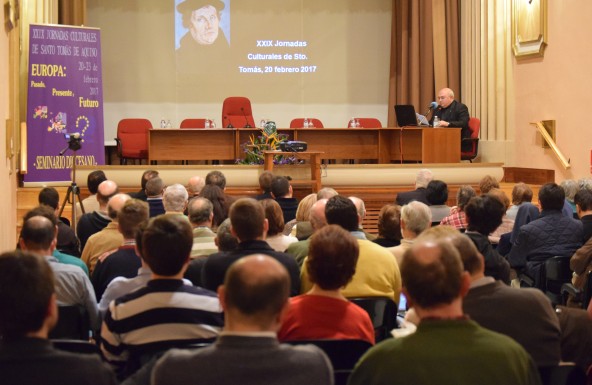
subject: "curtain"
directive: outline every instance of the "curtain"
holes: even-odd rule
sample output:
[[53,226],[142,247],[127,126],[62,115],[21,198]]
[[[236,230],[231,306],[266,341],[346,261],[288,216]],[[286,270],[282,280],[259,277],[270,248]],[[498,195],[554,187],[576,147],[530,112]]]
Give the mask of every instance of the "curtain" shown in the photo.
[[80,26],[86,24],[86,0],[58,0],[59,14],[59,24],[68,25],[73,25]]

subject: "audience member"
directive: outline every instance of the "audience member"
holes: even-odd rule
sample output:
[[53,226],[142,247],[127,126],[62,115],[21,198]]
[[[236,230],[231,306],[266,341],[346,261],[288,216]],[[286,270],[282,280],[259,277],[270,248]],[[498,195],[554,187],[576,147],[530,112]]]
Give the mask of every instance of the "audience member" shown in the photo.
[[[328,224],[335,224],[350,232],[357,239],[359,248],[359,256],[356,266],[356,271],[352,279],[344,288],[342,294],[346,297],[362,297],[381,296],[392,298],[394,302],[399,303],[401,280],[398,264],[388,250],[364,238],[362,233],[358,230],[359,217],[354,203],[348,198],[338,195],[327,201],[325,211],[326,220]],[[302,286],[302,294],[311,290],[313,285],[308,276],[307,260],[305,258],[301,272]]]
[[194,176],[189,179],[187,187],[188,192],[190,197],[195,197],[199,196],[201,191],[205,185],[205,179],[200,176]]
[[271,184],[274,177],[272,171],[263,171],[259,176],[259,184],[261,193],[254,198],[257,200],[269,199],[273,199],[271,192]]
[[510,219],[515,220],[520,205],[526,202],[530,203],[532,202],[533,194],[532,189],[525,183],[520,182],[515,184],[512,190],[512,204],[506,212],[506,216]]
[[402,263],[404,253],[413,245],[415,239],[424,231],[430,227],[432,222],[431,211],[427,205],[418,201],[412,201],[401,208],[401,231],[402,237],[400,245],[388,249],[395,257],[399,265]]
[[387,204],[380,209],[377,225],[378,229],[378,237],[373,242],[388,248],[400,245],[402,236],[401,231],[401,226],[400,222],[401,218],[401,207],[397,205]]
[[451,209],[450,207],[446,205],[448,198],[448,188],[446,183],[440,180],[431,180],[426,188],[426,197],[432,216],[432,225],[434,226],[439,225],[444,218],[450,215]]
[[418,201],[423,203],[427,205],[429,204],[426,197],[426,188],[429,182],[432,181],[433,177],[431,170],[427,169],[420,169],[416,175],[415,186],[415,190],[406,192],[401,192],[397,194],[396,200],[396,204],[403,206],[413,201]]
[[563,189],[555,183],[547,183],[540,188],[538,197],[542,210],[539,218],[521,227],[517,238],[508,256],[511,266],[515,268],[523,268],[525,273],[533,279],[536,287],[542,287],[541,276],[541,269],[546,259],[556,256],[572,256],[577,249],[582,246],[582,223],[572,218],[564,216],[562,212],[565,196]]
[[495,188],[499,189],[500,187],[499,183],[496,178],[490,175],[486,175],[480,180],[479,185],[479,190],[481,194],[481,195],[489,193],[491,189]]
[[592,237],[588,241],[575,252],[570,259],[570,268],[573,272],[572,283],[577,289],[582,290],[584,289],[588,275],[592,270]]
[[290,278],[283,266],[272,258],[262,255],[252,255],[236,261],[228,270],[223,286],[218,289],[220,299],[224,309],[225,325],[224,331],[213,345],[194,351],[182,350],[174,350],[168,353],[156,364],[152,377],[154,385],[225,384],[269,384],[288,385],[295,384],[322,385],[334,383],[331,365],[324,353],[312,345],[294,346],[280,345],[277,340],[276,333],[280,326],[281,315],[287,310],[290,287]]
[[576,205],[574,201],[575,196],[578,191],[578,184],[575,180],[571,179],[567,179],[562,181],[560,185],[564,191],[565,195],[565,200],[570,209],[572,214],[575,219],[578,219],[576,208]]
[[504,282],[510,284],[510,266],[507,260],[502,257],[493,247],[487,236],[500,225],[502,221],[502,217],[505,213],[506,209],[502,202],[490,194],[480,196],[474,197],[470,200],[465,209],[468,225],[467,230],[465,233],[473,242],[479,252],[484,256],[485,275]]
[[503,234],[500,236],[500,240],[497,247],[497,251],[502,255],[506,257],[509,253],[518,236],[521,227],[538,218],[540,214],[538,207],[529,202],[523,202],[519,207],[516,214],[514,225],[510,234]]
[[149,212],[150,218],[166,213],[163,202],[163,195],[165,187],[162,179],[158,176],[154,176],[147,181],[145,191],[147,196],[146,200],[149,206]]
[[357,240],[345,230],[336,225],[330,225],[322,228],[312,236],[306,268],[312,284],[311,290],[304,294],[291,299],[289,309],[284,315],[281,328],[278,333],[278,337],[281,341],[294,340],[329,339],[362,339],[374,344],[375,338],[373,325],[366,311],[346,299],[341,292],[341,288],[345,287],[351,280],[355,272],[359,251]]
[[311,236],[313,231],[310,221],[310,211],[312,206],[317,200],[317,194],[311,193],[301,200],[296,211],[295,219],[285,224],[283,231],[283,234],[295,237],[299,240],[304,240]]
[[173,214],[180,215],[184,217],[184,211],[187,205],[188,201],[188,193],[186,189],[182,184],[177,183],[167,187],[164,192],[163,197],[163,204],[165,209],[165,213],[169,214]]
[[208,173],[206,177],[205,184],[208,185],[214,185],[219,187],[220,189],[225,190],[226,186],[226,178],[224,174],[221,172],[216,170]]
[[105,173],[101,170],[96,170],[89,173],[87,177],[87,188],[90,194],[87,198],[81,200],[81,202],[77,202],[76,207],[76,211],[79,215],[83,215],[81,204],[84,208],[84,213],[89,213],[100,209],[100,206],[97,197],[98,186],[104,181],[107,180]]
[[121,233],[118,229],[118,224],[117,217],[119,212],[127,200],[131,199],[128,194],[119,193],[113,196],[108,203],[108,215],[111,220],[106,227],[89,238],[83,251],[81,258],[87,265],[92,276],[94,269],[99,258],[103,253],[119,248],[122,244],[124,239]]
[[147,201],[149,195],[146,190],[148,182],[151,178],[159,177],[159,172],[156,170],[150,170],[150,169],[143,172],[141,179],[141,189],[134,193],[130,193],[129,195],[134,198],[144,201]]
[[[314,233],[327,224],[325,214],[327,199],[320,199],[315,202],[311,208],[310,217],[311,226]],[[286,252],[294,257],[299,267],[301,268],[304,260],[308,253],[310,238],[290,244],[286,250]]]
[[514,224],[514,220],[507,217],[506,213],[510,206],[510,201],[504,191],[496,188],[492,188],[487,194],[496,198],[504,205],[504,214],[502,217],[502,223],[489,235],[489,239],[492,244],[498,244],[502,235],[511,233],[513,229]]
[[123,242],[119,248],[107,251],[99,257],[91,278],[97,300],[100,302],[104,292],[111,281],[117,277],[133,278],[137,275],[138,271],[142,264],[140,256],[136,252],[136,244],[135,235],[140,225],[147,221],[149,217],[149,211],[147,203],[136,199],[129,199],[124,202],[122,207],[117,214],[117,223],[119,232],[122,234]]
[[97,200],[99,204],[99,209],[85,214],[80,217],[77,225],[77,229],[76,233],[80,241],[80,247],[81,253],[84,249],[88,238],[94,234],[100,231],[111,222],[107,212],[107,205],[111,197],[118,193],[118,188],[115,182],[109,180],[105,180],[99,184],[97,192]]
[[377,238],[376,235],[371,234],[363,230],[363,222],[366,216],[366,211],[365,204],[363,200],[357,197],[352,196],[348,198],[354,203],[354,204],[358,213],[359,221],[359,231],[361,231],[368,240],[373,241]]
[[298,203],[297,199],[292,196],[293,192],[292,187],[289,181],[286,177],[282,176],[275,176],[272,181],[271,188],[271,193],[274,198],[278,203],[282,209],[283,214],[285,223],[294,219],[296,215],[296,211],[298,207]]
[[317,201],[323,199],[327,199],[327,200],[334,196],[339,195],[337,191],[335,189],[328,187],[324,187],[317,192]]
[[204,198],[209,200],[213,205],[213,223],[212,228],[215,229],[228,217],[228,210],[230,206],[228,197],[220,187],[216,185],[211,184],[207,184],[202,190],[200,196]]
[[469,201],[472,197],[476,196],[475,190],[469,185],[464,185],[459,188],[456,197],[457,206],[451,209],[451,214],[440,221],[440,225],[444,225],[451,226],[461,231],[467,228],[466,214],[465,214],[464,210]]
[[56,249],[63,253],[80,258],[80,242],[72,228],[67,224],[63,222],[59,216],[59,193],[54,187],[45,187],[40,192],[38,198],[39,204],[48,206],[53,209],[57,221],[58,231]]
[[115,376],[105,366],[96,355],[75,354],[56,350],[48,340],[49,331],[57,324],[58,315],[52,270],[49,265],[37,257],[27,253],[17,251],[0,254],[0,309],[0,334],[3,338],[0,342],[0,363],[1,383],[7,385],[36,385],[40,384],[57,385],[70,385],[87,383],[116,385]]
[[274,199],[265,199],[259,201],[264,209],[266,218],[268,222],[268,231],[265,240],[274,250],[282,252],[292,243],[298,242],[297,238],[293,236],[283,234],[284,224],[283,214],[280,206]]
[[251,198],[240,198],[231,206],[229,215],[231,224],[231,231],[238,239],[240,243],[236,249],[228,252],[220,252],[210,255],[205,262],[202,275],[205,288],[215,291],[224,281],[224,276],[232,263],[246,255],[255,254],[263,254],[271,256],[285,266],[289,273],[291,282],[291,295],[298,295],[300,286],[299,270],[294,258],[288,254],[275,251],[264,241],[268,230],[268,224],[263,207],[255,200]]
[[[196,287],[185,285],[182,278],[188,263],[192,242],[192,231],[188,221],[177,215],[164,214],[150,220],[147,228],[143,231],[141,253],[152,272],[151,278],[145,286],[111,302],[107,311],[101,332],[101,349],[106,359],[124,375],[134,371],[137,357],[146,357],[171,347],[211,340],[217,336],[223,323],[220,305],[215,293]],[[134,352],[134,357],[130,357],[130,352]],[[127,364],[125,372],[121,369]]]
[[576,207],[576,212],[578,217],[582,223],[583,227],[583,243],[586,243],[592,236],[592,190],[586,189],[582,189],[575,194],[574,200]]
[[191,254],[191,258],[213,254],[218,250],[215,241],[216,234],[211,230],[214,215],[212,202],[202,197],[194,197],[189,201],[188,210],[188,217],[193,229],[193,244]]
[[349,379],[349,385],[398,384],[412,384],[417,385],[438,383],[445,384],[540,384],[538,372],[532,359],[520,345],[509,337],[487,330],[465,316],[462,307],[462,299],[468,291],[470,280],[468,273],[464,272],[458,251],[447,241],[428,241],[415,243],[406,253],[401,266],[405,295],[421,319],[416,332],[406,337],[388,340],[370,349],[359,361]]
[[93,330],[97,330],[99,326],[99,320],[96,299],[91,283],[88,277],[79,267],[61,263],[51,255],[55,248],[57,234],[56,227],[48,218],[40,216],[36,216],[28,219],[23,224],[19,241],[20,248],[48,262],[55,276],[55,291],[58,305],[65,306],[78,305],[85,308],[89,316],[91,327]]

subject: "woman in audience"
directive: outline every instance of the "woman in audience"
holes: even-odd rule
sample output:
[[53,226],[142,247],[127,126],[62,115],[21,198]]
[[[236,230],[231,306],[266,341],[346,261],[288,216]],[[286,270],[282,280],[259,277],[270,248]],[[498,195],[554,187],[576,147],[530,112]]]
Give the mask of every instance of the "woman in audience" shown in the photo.
[[287,236],[281,233],[284,228],[284,221],[282,209],[276,201],[272,199],[259,200],[264,209],[266,218],[268,221],[268,231],[265,241],[275,250],[281,252],[285,251],[290,244],[298,241],[298,239],[292,236]]
[[467,224],[464,209],[472,197],[476,196],[475,190],[469,185],[464,185],[459,188],[456,196],[457,206],[451,208],[450,215],[444,218],[440,223],[440,225],[445,225],[453,227],[461,231],[466,230]]
[[295,218],[284,225],[283,234],[292,236],[298,238],[298,240],[303,240],[308,238],[312,233],[312,227],[310,223],[310,212],[311,208],[317,200],[317,194],[309,194],[301,200],[298,206]]
[[305,294],[292,298],[288,309],[283,319],[281,328],[278,333],[279,341],[317,339],[362,339],[374,344],[375,340],[373,325],[366,311],[346,299],[341,293],[341,289],[350,282],[354,275],[359,253],[358,241],[348,232],[337,225],[327,225],[320,229],[311,237],[308,261],[306,266],[309,278],[313,284],[312,289]]
[[515,220],[513,228],[510,234],[503,234],[500,239],[497,249],[500,254],[504,256],[508,255],[511,250],[512,246],[515,242],[522,226],[538,218],[539,216],[539,211],[538,207],[528,202],[524,202],[520,204]]
[[506,212],[507,218],[515,220],[519,207],[524,203],[528,202],[528,203],[532,202],[533,195],[533,191],[529,186],[521,182],[516,184],[513,188],[512,193],[512,205]]
[[448,198],[448,188],[446,183],[440,180],[431,180],[426,188],[426,198],[429,204],[430,209],[432,213],[432,225],[434,226],[439,225],[444,218],[450,215],[451,208],[446,205]]
[[379,235],[373,242],[385,247],[394,247],[400,245],[402,236],[400,223],[401,213],[401,206],[392,204],[387,204],[380,209],[377,226]]
[[487,194],[490,190],[494,188],[498,188],[499,190],[500,186],[499,183],[496,178],[489,175],[486,175],[480,180],[479,185],[479,189],[481,194]]
[[228,217],[228,211],[229,205],[227,201],[227,198],[223,190],[219,186],[211,184],[206,184],[200,193],[200,196],[209,200],[213,205],[213,210],[214,216],[212,225],[212,229],[215,231],[220,224]]
[[502,190],[495,188],[490,190],[488,194],[496,198],[501,201],[505,208],[505,212],[502,218],[502,224],[497,228],[489,235],[489,239],[492,244],[498,244],[500,240],[501,235],[511,233],[514,225],[514,220],[507,217],[506,213],[510,205],[510,201],[506,194]]

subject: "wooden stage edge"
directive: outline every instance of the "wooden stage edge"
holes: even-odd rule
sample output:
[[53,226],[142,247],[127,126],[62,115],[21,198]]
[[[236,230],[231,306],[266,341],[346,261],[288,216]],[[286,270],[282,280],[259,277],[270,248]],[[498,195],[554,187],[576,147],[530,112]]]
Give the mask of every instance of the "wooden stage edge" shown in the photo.
[[[367,188],[395,188],[399,186],[414,186],[416,172],[422,168],[429,168],[434,174],[434,178],[442,180],[451,185],[477,184],[483,176],[490,175],[501,181],[504,176],[503,163],[462,163],[450,164],[388,164],[330,165],[322,166],[321,171],[322,187],[342,187],[357,186]],[[100,166],[100,167],[84,166],[77,167],[76,182],[79,187],[85,188],[88,174],[94,170],[101,169],[105,172],[108,178],[115,181],[120,187],[138,187],[143,172],[148,169],[155,169],[159,171],[161,177],[167,185],[178,183],[185,185],[190,177],[197,175],[205,177],[207,173],[213,170],[219,170],[225,174],[228,188],[258,187],[258,178],[264,166],[238,165],[130,165],[122,166]],[[276,175],[288,175],[294,179],[305,179],[310,178],[310,165],[277,166],[273,169]],[[44,183],[28,183],[23,187],[56,186],[68,186],[69,182],[49,182]]]

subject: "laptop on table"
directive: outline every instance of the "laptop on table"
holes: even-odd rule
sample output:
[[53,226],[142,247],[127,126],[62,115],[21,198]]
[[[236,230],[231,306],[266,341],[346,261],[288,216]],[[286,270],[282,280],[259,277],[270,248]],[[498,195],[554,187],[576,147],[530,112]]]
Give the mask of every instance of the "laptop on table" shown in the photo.
[[415,109],[413,105],[395,105],[394,107],[396,115],[397,123],[398,127],[411,126],[429,126],[429,123],[424,115],[416,113]]

